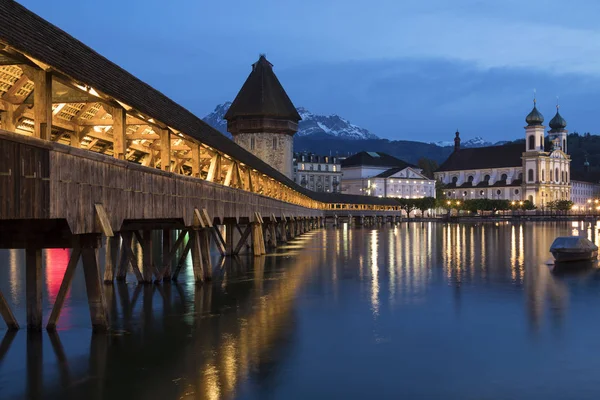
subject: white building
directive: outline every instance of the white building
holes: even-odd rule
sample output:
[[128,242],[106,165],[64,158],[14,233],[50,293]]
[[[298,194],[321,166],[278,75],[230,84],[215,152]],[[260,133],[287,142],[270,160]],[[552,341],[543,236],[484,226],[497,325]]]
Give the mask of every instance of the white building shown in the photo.
[[342,193],[383,197],[413,198],[432,197],[436,196],[435,180],[428,178],[422,174],[422,170],[415,166],[382,152],[360,152],[342,161]]
[[339,192],[339,187],[342,175],[340,162],[338,158],[334,156],[321,156],[310,153],[294,153],[293,166],[293,178],[296,183],[313,191],[320,192]]
[[542,115],[537,109],[534,100],[534,108],[526,118],[525,136],[526,140],[524,145],[520,143],[496,146],[460,149],[460,134],[456,131],[455,150],[435,173],[436,180],[444,184],[444,194],[450,198],[467,199],[486,198],[490,199],[529,200],[535,205],[542,208],[552,200],[570,200],[570,158],[567,154],[567,139],[566,122],[558,112],[550,122],[549,140],[545,141]]

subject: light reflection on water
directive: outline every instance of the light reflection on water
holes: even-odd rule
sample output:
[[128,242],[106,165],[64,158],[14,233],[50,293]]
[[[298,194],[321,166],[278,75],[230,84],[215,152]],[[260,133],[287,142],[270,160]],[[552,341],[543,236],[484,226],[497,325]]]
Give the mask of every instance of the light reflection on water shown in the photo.
[[[578,274],[556,275],[546,264],[552,239],[576,229],[597,242],[596,227],[571,223],[465,224],[407,223],[373,230],[349,227],[313,232],[291,242],[267,257],[238,257],[220,261],[215,257],[214,282],[195,286],[189,262],[181,274],[181,283],[146,286],[119,284],[105,287],[112,328],[111,335],[91,335],[82,273],[78,270],[56,335],[31,336],[22,330],[15,335],[0,333],[0,398],[83,398],[94,392],[96,398],[124,399],[141,398],[180,399],[265,398],[397,398],[400,392],[407,398],[597,398],[600,390],[596,377],[600,362],[594,351],[599,348],[595,333],[600,327],[593,317],[600,303],[600,278],[593,268]],[[24,321],[24,258],[21,251],[0,251],[0,288],[8,297],[19,321]],[[67,250],[45,251],[44,311],[47,317],[68,260]]]

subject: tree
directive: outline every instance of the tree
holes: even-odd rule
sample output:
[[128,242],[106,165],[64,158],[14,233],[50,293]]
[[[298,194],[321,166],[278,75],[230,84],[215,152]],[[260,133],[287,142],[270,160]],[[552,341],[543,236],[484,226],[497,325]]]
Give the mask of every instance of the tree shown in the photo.
[[568,200],[559,200],[553,203],[555,203],[555,208],[560,211],[570,211],[574,204],[572,201]]
[[429,159],[425,157],[421,157],[417,162],[417,166],[423,171],[423,175],[430,179],[434,179],[434,171],[439,167],[438,163],[434,160]]
[[416,199],[416,205],[419,210],[420,210],[422,215],[428,210],[436,207],[436,199],[432,197],[425,197],[420,199]]

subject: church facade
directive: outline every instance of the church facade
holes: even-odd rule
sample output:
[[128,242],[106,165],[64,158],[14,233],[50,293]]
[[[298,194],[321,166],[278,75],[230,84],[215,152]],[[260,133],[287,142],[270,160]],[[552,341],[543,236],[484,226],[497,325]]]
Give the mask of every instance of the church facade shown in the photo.
[[544,208],[549,202],[559,200],[571,200],[570,157],[568,154],[566,122],[557,109],[556,114],[550,122],[550,129],[546,138],[543,115],[538,111],[534,100],[534,108],[526,118],[525,137],[525,144],[520,143],[486,147],[460,149],[460,133],[456,132],[454,151],[435,173],[435,179],[444,186],[444,195],[449,198],[460,200],[483,198],[490,199],[504,199],[514,201],[530,200],[537,207]]

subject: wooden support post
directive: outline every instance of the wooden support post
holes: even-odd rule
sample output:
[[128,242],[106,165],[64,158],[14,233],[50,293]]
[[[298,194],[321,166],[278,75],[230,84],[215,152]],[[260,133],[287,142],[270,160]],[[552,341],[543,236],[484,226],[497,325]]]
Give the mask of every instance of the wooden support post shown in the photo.
[[126,112],[123,108],[119,107],[112,107],[111,112],[113,119],[113,147],[114,157],[118,159],[124,159],[127,152],[127,148],[126,131],[127,127],[126,122]]
[[241,235],[241,237],[238,242],[238,243],[233,252],[234,255],[238,255],[241,250],[243,246],[246,242],[252,231],[252,223],[249,223],[246,227],[246,228]]
[[234,254],[235,238],[235,225],[237,225],[237,221],[234,223],[230,222],[226,223],[225,228],[225,242],[226,256],[230,256]]
[[171,163],[171,142],[170,131],[167,129],[157,129],[160,136],[160,155],[161,169],[165,171],[170,171]]
[[212,280],[212,264],[210,254],[210,238],[209,236],[210,228],[204,228],[199,231],[198,230],[200,243],[201,255],[204,271],[204,280]]
[[3,295],[0,290],[0,314],[5,322],[9,330],[19,330],[19,325]]
[[191,159],[192,167],[192,176],[195,177],[200,177],[201,168],[200,165],[200,147],[197,143],[192,143],[191,146],[191,153],[192,161]]
[[[133,235],[132,232],[126,231],[121,233],[122,238],[123,238],[122,242],[121,251],[125,253],[127,258],[127,263],[124,265],[131,264],[133,270],[139,283],[143,283],[144,279],[139,268],[137,263],[137,259],[134,254],[131,247],[133,239]],[[125,268],[123,270],[126,274],[127,269]],[[121,269],[120,267],[119,276],[121,273]],[[126,279],[124,275],[122,280]]]
[[34,330],[41,331],[42,327],[42,269],[42,249],[38,248],[28,248],[26,251],[26,298],[27,320],[27,326],[29,330]]
[[194,277],[196,283],[200,283],[204,281],[203,261],[201,251],[199,230],[190,230],[190,237],[192,257],[192,261]]
[[[171,241],[172,243],[171,230],[169,229],[163,229],[162,234],[162,268],[160,272],[161,276],[156,278],[159,279],[161,278],[165,281],[171,281],[171,270],[172,258],[170,257],[171,253]],[[176,242],[177,248],[181,242],[178,239]]]
[[190,231],[189,234],[189,238],[187,243],[182,253],[181,254],[173,274],[172,279],[172,280],[176,281],[178,277],[180,271],[185,263],[185,261],[191,249],[192,241],[192,235]]
[[100,277],[100,273],[97,262],[96,255],[97,249],[90,243],[82,243],[82,250],[81,250],[88,302],[92,326],[94,332],[99,332],[108,330],[108,320],[106,302],[102,288]]
[[81,249],[78,247],[73,248],[70,257],[61,285],[50,315],[46,328],[48,330],[55,330],[63,306],[75,272],[81,253]]
[[6,103],[5,106],[6,111],[2,113],[1,119],[1,123],[2,129],[12,132],[14,132],[16,129],[15,111],[18,106],[10,103]]
[[152,250],[152,244],[153,246],[152,237],[152,230],[144,230],[141,245],[142,243],[143,263],[143,271],[142,269],[144,283],[152,283],[153,272],[154,268],[154,264]]
[[210,182],[214,182],[219,183],[221,178],[221,156],[217,153],[212,157],[209,168],[206,180]]
[[105,260],[104,283],[113,283],[114,277],[114,273],[116,265],[118,258],[118,254],[120,238],[117,233],[117,235],[111,237],[107,237]]
[[254,216],[254,221],[250,224],[252,224],[252,247],[254,256],[258,256],[266,254],[264,244],[264,239],[262,226],[263,222],[261,217],[259,213],[255,211]]
[[119,253],[116,280],[119,281],[125,281],[128,269],[129,264],[129,260],[124,246],[125,242],[125,238],[122,239],[121,249]]
[[50,140],[51,136],[52,118],[52,77],[51,73],[43,70],[33,69],[34,80],[34,132],[33,136],[46,140]]

